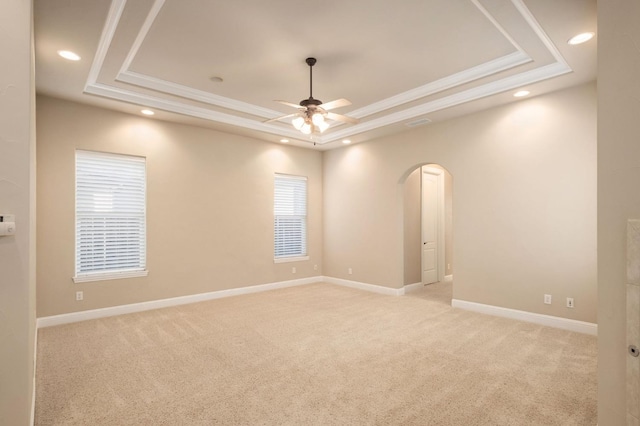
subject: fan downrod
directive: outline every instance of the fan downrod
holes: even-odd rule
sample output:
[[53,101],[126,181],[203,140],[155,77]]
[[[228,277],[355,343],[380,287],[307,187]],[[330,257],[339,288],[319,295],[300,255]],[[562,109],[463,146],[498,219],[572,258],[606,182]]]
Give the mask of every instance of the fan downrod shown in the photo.
[[306,108],[311,105],[318,106],[322,104],[323,102],[319,100],[313,98],[312,93],[313,82],[312,71],[312,67],[316,64],[317,60],[313,57],[308,57],[305,61],[309,67],[310,73],[310,95],[308,99],[303,100],[299,103],[301,106]]

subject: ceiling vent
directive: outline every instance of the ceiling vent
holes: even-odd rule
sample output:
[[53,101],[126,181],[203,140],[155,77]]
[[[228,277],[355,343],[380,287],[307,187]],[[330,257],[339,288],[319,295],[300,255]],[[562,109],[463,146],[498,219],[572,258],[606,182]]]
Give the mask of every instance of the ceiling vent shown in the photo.
[[430,119],[426,118],[423,118],[410,122],[404,124],[408,127],[415,127],[430,123],[431,121]]

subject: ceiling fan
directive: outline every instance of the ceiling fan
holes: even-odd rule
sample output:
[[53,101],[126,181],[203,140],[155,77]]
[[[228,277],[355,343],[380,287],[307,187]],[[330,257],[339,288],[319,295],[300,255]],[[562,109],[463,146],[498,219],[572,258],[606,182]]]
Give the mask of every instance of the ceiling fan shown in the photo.
[[306,59],[306,61],[310,68],[310,98],[300,101],[299,105],[285,101],[277,100],[275,101],[298,109],[297,113],[290,114],[264,121],[269,122],[278,121],[286,118],[293,117],[292,123],[295,128],[305,134],[320,133],[324,132],[329,126],[325,119],[344,122],[354,124],[358,123],[357,119],[343,115],[329,112],[329,110],[345,106],[351,105],[351,102],[345,99],[339,99],[325,103],[317,99],[314,99],[312,95],[312,68],[317,61],[316,58],[311,57]]

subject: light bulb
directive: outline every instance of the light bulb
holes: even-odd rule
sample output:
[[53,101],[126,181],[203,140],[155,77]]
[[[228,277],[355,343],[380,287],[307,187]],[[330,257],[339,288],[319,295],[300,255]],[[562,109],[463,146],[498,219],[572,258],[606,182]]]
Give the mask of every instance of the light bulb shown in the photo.
[[329,125],[328,123],[323,121],[324,122],[319,123],[317,126],[319,129],[321,133],[325,131],[328,127],[329,129]]
[[304,118],[299,116],[292,120],[292,123],[294,127],[298,130],[301,130],[305,122]]
[[322,114],[318,112],[315,112],[312,117],[312,121],[314,125],[318,126],[322,123],[324,123],[324,118]]
[[303,134],[310,134],[311,132],[311,125],[307,123],[304,123],[300,130]]

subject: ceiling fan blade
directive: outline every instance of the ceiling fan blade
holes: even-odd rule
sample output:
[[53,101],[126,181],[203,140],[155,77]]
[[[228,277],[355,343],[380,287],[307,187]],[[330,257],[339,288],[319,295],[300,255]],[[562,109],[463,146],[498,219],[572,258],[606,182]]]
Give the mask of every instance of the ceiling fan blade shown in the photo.
[[299,113],[293,113],[287,115],[278,117],[264,121],[262,122],[265,123],[273,122],[277,121],[291,117],[298,116],[299,116]]
[[286,101],[280,100],[276,100],[274,101],[288,106],[290,106],[298,109],[303,108],[302,106],[298,104],[294,104]]
[[331,109],[333,109],[345,106],[351,105],[351,102],[346,99],[339,99],[321,104],[319,107],[327,111]]
[[357,119],[343,115],[338,114],[330,112],[326,112],[326,117],[332,120],[345,122],[347,123],[356,124],[360,121]]

